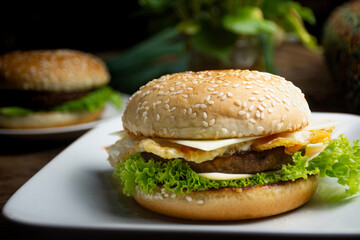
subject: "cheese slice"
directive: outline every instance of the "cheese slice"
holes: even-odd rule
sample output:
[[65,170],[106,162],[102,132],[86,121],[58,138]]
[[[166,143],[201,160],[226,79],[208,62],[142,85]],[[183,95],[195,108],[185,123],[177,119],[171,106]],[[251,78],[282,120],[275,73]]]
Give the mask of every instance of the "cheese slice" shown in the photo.
[[227,146],[244,142],[251,141],[255,139],[263,137],[264,136],[259,136],[257,137],[234,138],[229,139],[211,140],[170,140],[171,142],[190,147],[200,149],[206,151],[210,151],[223,147]]
[[308,130],[312,130],[325,129],[329,128],[334,127],[338,124],[338,122],[330,120],[311,120],[309,124],[305,129]]
[[311,144],[307,145],[306,149],[305,150],[305,156],[309,157],[309,161],[310,160],[317,156],[323,151],[324,151],[327,146],[327,144],[319,143],[317,144]]
[[227,173],[213,172],[209,172],[207,173],[197,173],[199,176],[213,180],[234,180],[248,178],[254,176],[254,174],[233,174]]
[[[265,137],[266,136],[254,136],[256,137],[233,138],[229,139],[209,140],[182,140],[170,139],[171,142],[190,147],[198,149],[205,151],[211,151],[223,147],[235,144],[246,142]],[[324,129],[333,127],[338,123],[330,120],[311,120],[308,126],[304,130],[311,131],[313,130]],[[302,142],[305,142],[303,135],[304,135],[304,131],[300,130],[295,132],[280,133],[290,139],[295,139]]]

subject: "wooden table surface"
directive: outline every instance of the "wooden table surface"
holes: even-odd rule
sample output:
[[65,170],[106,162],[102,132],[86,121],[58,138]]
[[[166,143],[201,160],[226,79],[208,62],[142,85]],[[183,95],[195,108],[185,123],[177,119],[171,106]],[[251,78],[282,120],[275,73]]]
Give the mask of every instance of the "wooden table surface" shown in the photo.
[[[276,62],[279,74],[292,81],[304,91],[313,110],[320,111],[327,111],[344,112],[343,105],[338,99],[338,94],[331,80],[322,55],[317,53],[312,52],[295,43],[290,43],[284,45],[276,51]],[[1,137],[0,142],[0,208],[2,209],[7,200],[28,180],[55,157],[59,153],[73,142],[74,138],[61,141],[37,141],[27,140],[23,141],[16,139]],[[45,229],[28,226],[24,226],[10,222],[1,216],[0,223],[0,239],[22,239],[23,236],[34,236],[34,239],[61,236],[65,234],[63,230]],[[68,235],[74,236],[73,231],[67,231]],[[84,236],[82,232],[79,236]]]

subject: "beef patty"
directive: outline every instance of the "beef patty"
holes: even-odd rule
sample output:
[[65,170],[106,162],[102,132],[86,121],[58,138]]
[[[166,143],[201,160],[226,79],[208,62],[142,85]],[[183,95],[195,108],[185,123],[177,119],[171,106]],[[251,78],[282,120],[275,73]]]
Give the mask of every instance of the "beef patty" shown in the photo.
[[[182,160],[185,162],[196,172],[200,173],[205,172],[239,173],[256,173],[266,171],[280,170],[283,164],[292,164],[292,156],[285,153],[283,147],[279,147],[272,149],[268,150],[259,152],[255,151],[243,151],[237,152],[231,155],[227,155],[219,157],[217,157],[213,160],[207,161],[201,163],[197,163],[190,161]],[[169,161],[169,159],[164,159],[154,154],[146,152],[141,153],[142,158],[146,160],[153,159],[159,161]]]
[[3,107],[8,106],[12,106],[23,107],[33,109],[46,109],[55,106],[59,105],[65,102],[70,101],[81,98],[90,92],[90,90],[83,91],[63,92],[44,92],[38,91],[16,90],[0,90],[0,106]]

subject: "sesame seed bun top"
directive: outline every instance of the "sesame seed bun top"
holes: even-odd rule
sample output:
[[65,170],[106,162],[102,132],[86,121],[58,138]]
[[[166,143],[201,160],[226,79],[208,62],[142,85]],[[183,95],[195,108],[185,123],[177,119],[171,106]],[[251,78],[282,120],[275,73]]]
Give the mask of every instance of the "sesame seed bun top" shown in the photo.
[[78,51],[65,49],[57,50],[45,50],[23,51],[18,51],[6,54],[0,57],[0,89],[26,90],[45,91],[72,91],[85,90],[98,87],[109,83],[109,74],[105,65],[100,59],[90,54]]
[[216,139],[265,135],[288,131],[294,131],[309,125],[310,110],[306,100],[301,90],[288,81],[281,77],[267,73],[245,70],[219,70],[216,71],[186,72],[166,75],[152,81],[141,87],[129,100],[123,116],[123,127],[131,134],[165,138],[190,139]]

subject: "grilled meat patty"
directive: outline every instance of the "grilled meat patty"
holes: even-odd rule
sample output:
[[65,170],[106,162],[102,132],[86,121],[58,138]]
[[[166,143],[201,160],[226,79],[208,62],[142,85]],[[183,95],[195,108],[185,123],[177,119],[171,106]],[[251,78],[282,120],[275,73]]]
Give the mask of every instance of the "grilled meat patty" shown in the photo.
[[[280,147],[268,150],[259,152],[255,151],[243,151],[237,152],[231,155],[217,157],[213,160],[207,161],[201,163],[197,163],[189,161],[184,160],[194,171],[199,173],[206,172],[238,173],[255,173],[259,172],[276,170],[280,170],[283,164],[287,164],[292,163],[292,156],[285,153],[283,147]],[[153,159],[157,161],[169,161],[169,159],[164,159],[154,154],[146,152],[141,153],[142,158],[146,160]]]

